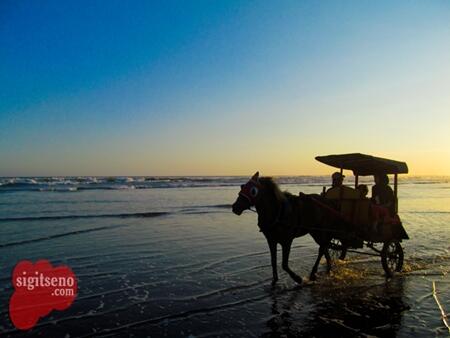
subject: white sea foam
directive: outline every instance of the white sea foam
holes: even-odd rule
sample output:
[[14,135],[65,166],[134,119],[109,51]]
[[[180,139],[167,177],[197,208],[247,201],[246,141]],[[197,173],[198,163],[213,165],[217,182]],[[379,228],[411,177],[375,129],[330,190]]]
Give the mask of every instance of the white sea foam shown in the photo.
[[[56,192],[61,187],[74,187],[78,188],[69,191],[100,189],[118,190],[129,189],[174,188],[207,187],[217,187],[238,186],[247,181],[249,177],[235,177],[231,176],[223,177],[149,177],[142,176],[138,177],[125,176],[115,177],[96,177],[92,176],[82,177],[70,177],[57,176],[53,177],[10,177],[0,178],[0,191],[17,190],[45,190],[50,187],[54,187]],[[275,177],[276,182],[286,187],[294,185],[315,187],[330,186],[330,177],[326,176],[282,176],[280,177]],[[411,184],[418,185],[431,184],[435,187],[445,189],[449,181],[450,183],[450,177],[412,177],[407,176],[399,178],[399,185],[407,185]],[[371,185],[373,182],[373,177],[362,177],[359,182]],[[352,177],[347,177],[345,183],[351,186],[354,182]]]

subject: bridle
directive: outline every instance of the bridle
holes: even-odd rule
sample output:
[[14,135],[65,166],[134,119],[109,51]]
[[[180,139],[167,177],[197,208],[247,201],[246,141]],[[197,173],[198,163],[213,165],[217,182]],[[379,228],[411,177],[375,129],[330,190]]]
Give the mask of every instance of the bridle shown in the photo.
[[250,210],[252,210],[251,207],[256,205],[256,199],[258,195],[261,185],[258,179],[257,180],[253,179],[250,179],[246,184],[241,186],[241,189],[238,195],[243,197],[247,199],[249,201],[250,205]]
[[[241,186],[241,190],[239,191],[238,195],[248,200],[249,204],[250,204],[248,210],[252,211],[256,213],[258,211],[251,208],[256,206],[256,200],[262,186],[258,178],[251,178],[247,183]],[[289,201],[285,200],[281,202],[278,210],[278,214],[268,227],[268,228],[272,228],[276,224],[282,222],[285,215],[290,209]]]

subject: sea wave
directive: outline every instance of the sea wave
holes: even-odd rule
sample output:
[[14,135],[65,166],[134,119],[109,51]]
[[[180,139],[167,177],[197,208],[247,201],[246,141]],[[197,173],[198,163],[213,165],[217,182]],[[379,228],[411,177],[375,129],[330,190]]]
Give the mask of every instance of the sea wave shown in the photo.
[[41,237],[30,239],[18,241],[5,243],[0,243],[0,249],[2,248],[15,246],[32,243],[36,242],[45,241],[57,238],[82,234],[90,232],[100,231],[114,229],[112,228],[124,227],[124,225],[114,225],[110,226],[105,226],[85,229],[62,233],[52,235]]
[[[249,177],[235,176],[182,176],[177,177],[161,176],[119,176],[115,177],[107,176],[103,177],[95,176],[57,176],[53,177],[6,177],[0,178],[0,192],[28,191],[47,192],[78,192],[86,190],[124,190],[143,189],[176,188],[217,187],[238,186],[247,181]],[[284,185],[321,186],[330,184],[330,176],[282,176],[275,178],[278,183]],[[400,178],[399,184],[433,184],[446,189],[450,181],[450,177],[410,177]],[[372,177],[363,177],[359,180],[362,183],[372,184]],[[350,185],[353,184],[353,178],[349,177],[346,182]]]
[[56,220],[69,219],[92,218],[129,218],[152,217],[158,217],[170,214],[167,212],[141,212],[139,213],[131,213],[109,214],[79,214],[63,215],[41,216],[10,217],[0,218],[0,222],[23,221],[29,221]]
[[185,208],[178,208],[173,211],[148,211],[128,213],[118,213],[96,214],[72,214],[36,216],[17,216],[0,218],[0,222],[31,221],[46,221],[70,219],[105,218],[147,218],[167,216],[172,214],[179,213],[189,214],[192,213],[208,213],[220,211],[224,209],[231,209],[231,204],[214,204],[212,205],[196,205]]

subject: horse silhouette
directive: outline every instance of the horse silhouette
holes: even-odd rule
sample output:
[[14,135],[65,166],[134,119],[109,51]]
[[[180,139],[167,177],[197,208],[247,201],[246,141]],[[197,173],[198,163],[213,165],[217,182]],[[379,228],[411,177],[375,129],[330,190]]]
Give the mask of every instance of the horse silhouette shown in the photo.
[[339,239],[345,247],[347,239],[345,235],[351,225],[344,222],[333,213],[333,205],[318,195],[312,194],[308,195],[301,193],[297,196],[287,192],[282,192],[271,177],[259,177],[258,171],[246,184],[242,185],[237,199],[232,206],[232,211],[237,215],[241,215],[243,211],[249,209],[254,206],[258,215],[258,226],[266,238],[270,250],[273,275],[272,285],[278,281],[277,260],[277,245],[280,244],[282,248],[282,267],[294,281],[301,284],[303,280],[300,276],[290,269],[289,264],[290,249],[294,238],[303,236],[309,233],[319,246],[318,256],[310,274],[310,280],[315,280],[320,259],[325,256],[327,264],[327,272],[331,272],[332,264],[328,249],[332,239]]

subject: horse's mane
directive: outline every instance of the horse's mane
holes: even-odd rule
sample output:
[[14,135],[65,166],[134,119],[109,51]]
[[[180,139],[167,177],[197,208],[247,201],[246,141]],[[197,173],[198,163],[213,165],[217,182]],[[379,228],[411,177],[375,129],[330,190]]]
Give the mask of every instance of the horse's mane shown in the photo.
[[293,196],[288,192],[282,192],[277,184],[273,179],[272,177],[261,177],[259,180],[260,184],[264,186],[266,189],[271,190],[275,197],[278,201],[282,201],[291,196]]

